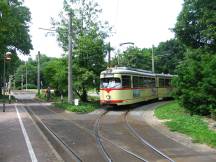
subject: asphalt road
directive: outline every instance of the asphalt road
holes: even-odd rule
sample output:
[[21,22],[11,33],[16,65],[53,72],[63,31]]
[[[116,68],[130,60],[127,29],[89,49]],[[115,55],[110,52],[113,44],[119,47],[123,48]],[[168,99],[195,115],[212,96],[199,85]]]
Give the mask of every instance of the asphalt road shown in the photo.
[[[110,161],[117,162],[137,162],[141,161],[158,162],[172,161],[181,162],[212,162],[216,161],[216,155],[212,152],[200,152],[187,147],[169,138],[143,120],[143,109],[152,108],[164,102],[147,104],[137,109],[130,110],[122,109],[118,110],[104,109],[100,109],[88,114],[84,114],[72,113],[55,108],[48,103],[38,102],[33,99],[35,93],[22,92],[24,93],[16,92],[15,96],[19,99],[19,103],[8,106],[5,113],[0,112],[0,161],[5,162],[12,161],[25,162],[38,160],[36,161],[73,161],[96,162]],[[23,125],[19,123],[21,118]],[[25,139],[27,134],[29,141]],[[20,115],[20,120],[18,116],[17,110]],[[22,127],[26,130],[25,134]]]

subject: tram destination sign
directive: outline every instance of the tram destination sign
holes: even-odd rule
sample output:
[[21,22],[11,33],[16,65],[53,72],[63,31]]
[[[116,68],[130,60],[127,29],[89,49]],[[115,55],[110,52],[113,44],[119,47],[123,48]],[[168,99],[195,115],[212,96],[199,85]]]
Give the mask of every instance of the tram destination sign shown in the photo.
[[114,74],[109,73],[107,73],[103,75],[105,76],[103,77],[114,77]]

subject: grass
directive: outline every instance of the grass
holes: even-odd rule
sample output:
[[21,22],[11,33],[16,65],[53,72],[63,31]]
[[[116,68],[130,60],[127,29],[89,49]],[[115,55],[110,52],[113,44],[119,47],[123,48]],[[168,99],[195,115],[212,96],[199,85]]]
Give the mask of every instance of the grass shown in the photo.
[[54,106],[59,108],[74,112],[85,113],[91,112],[98,108],[99,108],[99,103],[93,102],[83,103],[79,103],[78,107],[77,105],[76,107],[75,105],[64,102],[63,103],[59,102],[55,102],[57,103],[54,103]]
[[[60,96],[54,96],[52,93],[49,100],[49,101],[54,102],[60,102],[61,100]],[[37,98],[44,101],[47,101],[47,98],[44,93],[40,93],[39,96],[37,93]],[[65,101],[68,99],[65,97],[62,99]]]
[[216,148],[216,132],[208,128],[208,124],[204,121],[202,117],[200,116],[195,115],[191,116],[176,102],[172,102],[158,107],[155,111],[155,116],[159,118],[160,119],[166,119],[170,120],[164,123],[169,127],[171,131],[174,131],[182,133],[192,137],[193,142],[200,143],[204,143],[212,147]]

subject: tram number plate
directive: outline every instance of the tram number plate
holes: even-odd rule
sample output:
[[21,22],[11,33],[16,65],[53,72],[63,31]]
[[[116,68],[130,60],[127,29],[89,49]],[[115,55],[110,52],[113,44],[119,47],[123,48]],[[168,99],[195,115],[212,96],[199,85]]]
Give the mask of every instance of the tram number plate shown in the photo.
[[133,90],[133,97],[139,97],[140,95],[140,90]]

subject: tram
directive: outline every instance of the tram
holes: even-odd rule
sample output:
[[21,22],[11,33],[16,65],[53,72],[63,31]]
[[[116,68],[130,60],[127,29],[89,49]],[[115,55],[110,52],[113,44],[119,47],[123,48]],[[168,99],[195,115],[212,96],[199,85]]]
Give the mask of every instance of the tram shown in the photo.
[[167,74],[156,74],[149,71],[138,69],[126,67],[114,67],[101,72],[100,77],[100,103],[103,105],[123,105],[132,104],[144,101],[155,99],[162,99],[167,97],[171,97],[172,88],[171,84],[171,80],[173,77],[173,75]]

